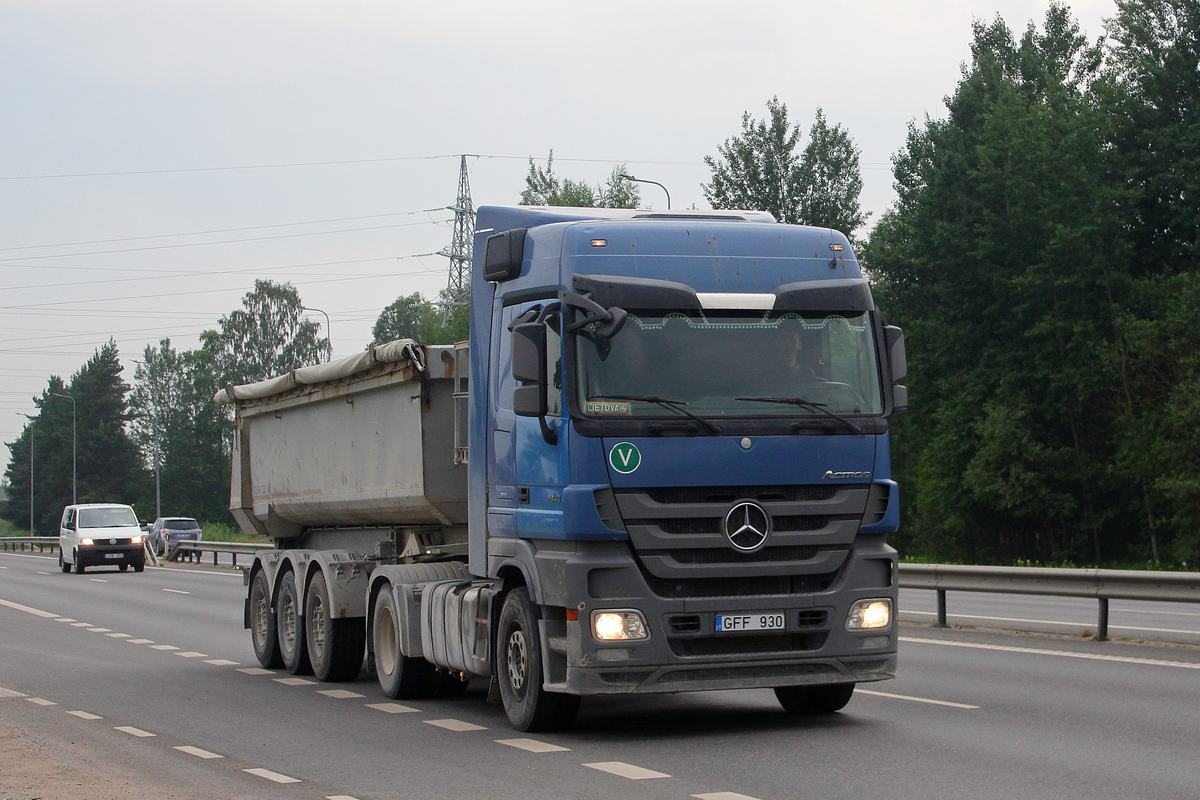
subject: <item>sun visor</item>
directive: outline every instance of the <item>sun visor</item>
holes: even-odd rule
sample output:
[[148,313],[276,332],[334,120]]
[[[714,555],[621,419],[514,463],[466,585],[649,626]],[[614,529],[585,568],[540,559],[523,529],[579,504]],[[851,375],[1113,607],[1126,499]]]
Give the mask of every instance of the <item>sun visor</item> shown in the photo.
[[824,280],[782,284],[774,290],[775,298],[774,311],[849,311],[858,312],[874,310],[875,306],[868,281],[861,279]]
[[575,274],[572,279],[572,288],[605,308],[615,306],[625,309],[660,309],[701,310],[701,304],[694,290],[685,284],[665,280],[616,276]]

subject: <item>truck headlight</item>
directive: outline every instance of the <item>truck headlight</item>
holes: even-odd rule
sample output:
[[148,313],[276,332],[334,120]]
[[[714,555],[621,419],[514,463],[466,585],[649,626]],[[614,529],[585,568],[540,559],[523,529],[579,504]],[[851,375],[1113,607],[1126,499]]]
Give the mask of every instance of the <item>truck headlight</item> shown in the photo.
[[890,625],[892,613],[892,600],[884,598],[858,601],[851,608],[848,615],[846,624],[847,630],[862,630],[883,629]]
[[641,640],[648,638],[649,634],[644,618],[640,612],[633,610],[619,610],[615,611],[596,611],[592,613],[592,627],[595,638],[600,641]]

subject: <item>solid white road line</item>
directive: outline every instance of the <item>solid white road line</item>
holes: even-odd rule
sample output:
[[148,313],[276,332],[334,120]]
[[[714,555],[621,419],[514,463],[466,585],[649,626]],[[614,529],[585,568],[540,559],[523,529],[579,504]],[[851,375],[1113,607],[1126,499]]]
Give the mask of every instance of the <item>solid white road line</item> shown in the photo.
[[20,604],[5,600],[0,600],[0,605],[27,613],[46,618],[55,618],[60,615],[48,612],[33,608]]
[[162,591],[170,593],[185,595],[190,595],[190,592],[186,591],[179,590],[167,588],[163,588]]
[[717,793],[696,794],[691,796],[700,800],[757,800],[759,799],[733,792],[715,792]]
[[903,642],[978,649],[1039,655],[1104,661],[1200,670],[1200,663],[1174,661],[1110,655],[1062,651],[1034,648],[939,640],[916,637],[897,637]]
[[861,694],[935,705],[971,710],[979,709],[981,706],[970,705],[946,701],[881,692],[872,690],[856,689],[856,694]]
[[670,775],[622,762],[597,762],[583,764],[583,766],[598,770],[629,779],[636,780],[671,777]]

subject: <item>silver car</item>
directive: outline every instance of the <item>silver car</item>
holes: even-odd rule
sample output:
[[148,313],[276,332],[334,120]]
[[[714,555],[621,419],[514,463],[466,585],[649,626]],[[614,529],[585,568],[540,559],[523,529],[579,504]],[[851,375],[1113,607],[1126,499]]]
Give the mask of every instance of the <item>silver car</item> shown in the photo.
[[180,517],[158,518],[152,526],[148,535],[157,555],[163,555],[170,552],[173,547],[180,541],[201,541],[203,535],[200,527],[195,519]]

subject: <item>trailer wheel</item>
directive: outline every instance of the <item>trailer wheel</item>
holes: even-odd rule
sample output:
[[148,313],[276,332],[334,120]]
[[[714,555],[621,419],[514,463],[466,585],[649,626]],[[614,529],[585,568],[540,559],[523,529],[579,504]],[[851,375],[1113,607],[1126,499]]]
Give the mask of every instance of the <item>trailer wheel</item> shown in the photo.
[[271,603],[270,587],[265,571],[259,570],[252,581],[249,595],[251,636],[255,655],[262,667],[269,669],[277,669],[284,666],[277,637],[276,622]]
[[570,724],[579,709],[580,696],[551,692],[544,689],[539,636],[533,604],[525,587],[518,587],[506,596],[501,612],[497,635],[499,687],[506,714],[513,728],[522,731],[545,731],[558,729]]
[[399,615],[395,599],[389,586],[378,593],[374,611],[372,628],[373,648],[377,678],[383,694],[391,698],[411,698],[429,695],[434,671],[432,665],[423,658],[404,656],[400,648]]
[[834,713],[844,708],[851,698],[855,687],[854,683],[797,686],[779,687],[774,689],[777,698],[784,710],[791,714],[821,715]]
[[327,583],[322,572],[317,572],[310,582],[305,602],[305,635],[309,659],[315,675],[320,681],[345,681],[357,678],[363,663],[365,639],[364,622],[361,618],[331,618],[332,606]]
[[306,650],[304,623],[296,584],[294,570],[288,570],[281,580],[276,609],[276,623],[277,639],[284,667],[290,674],[308,674],[311,669]]

